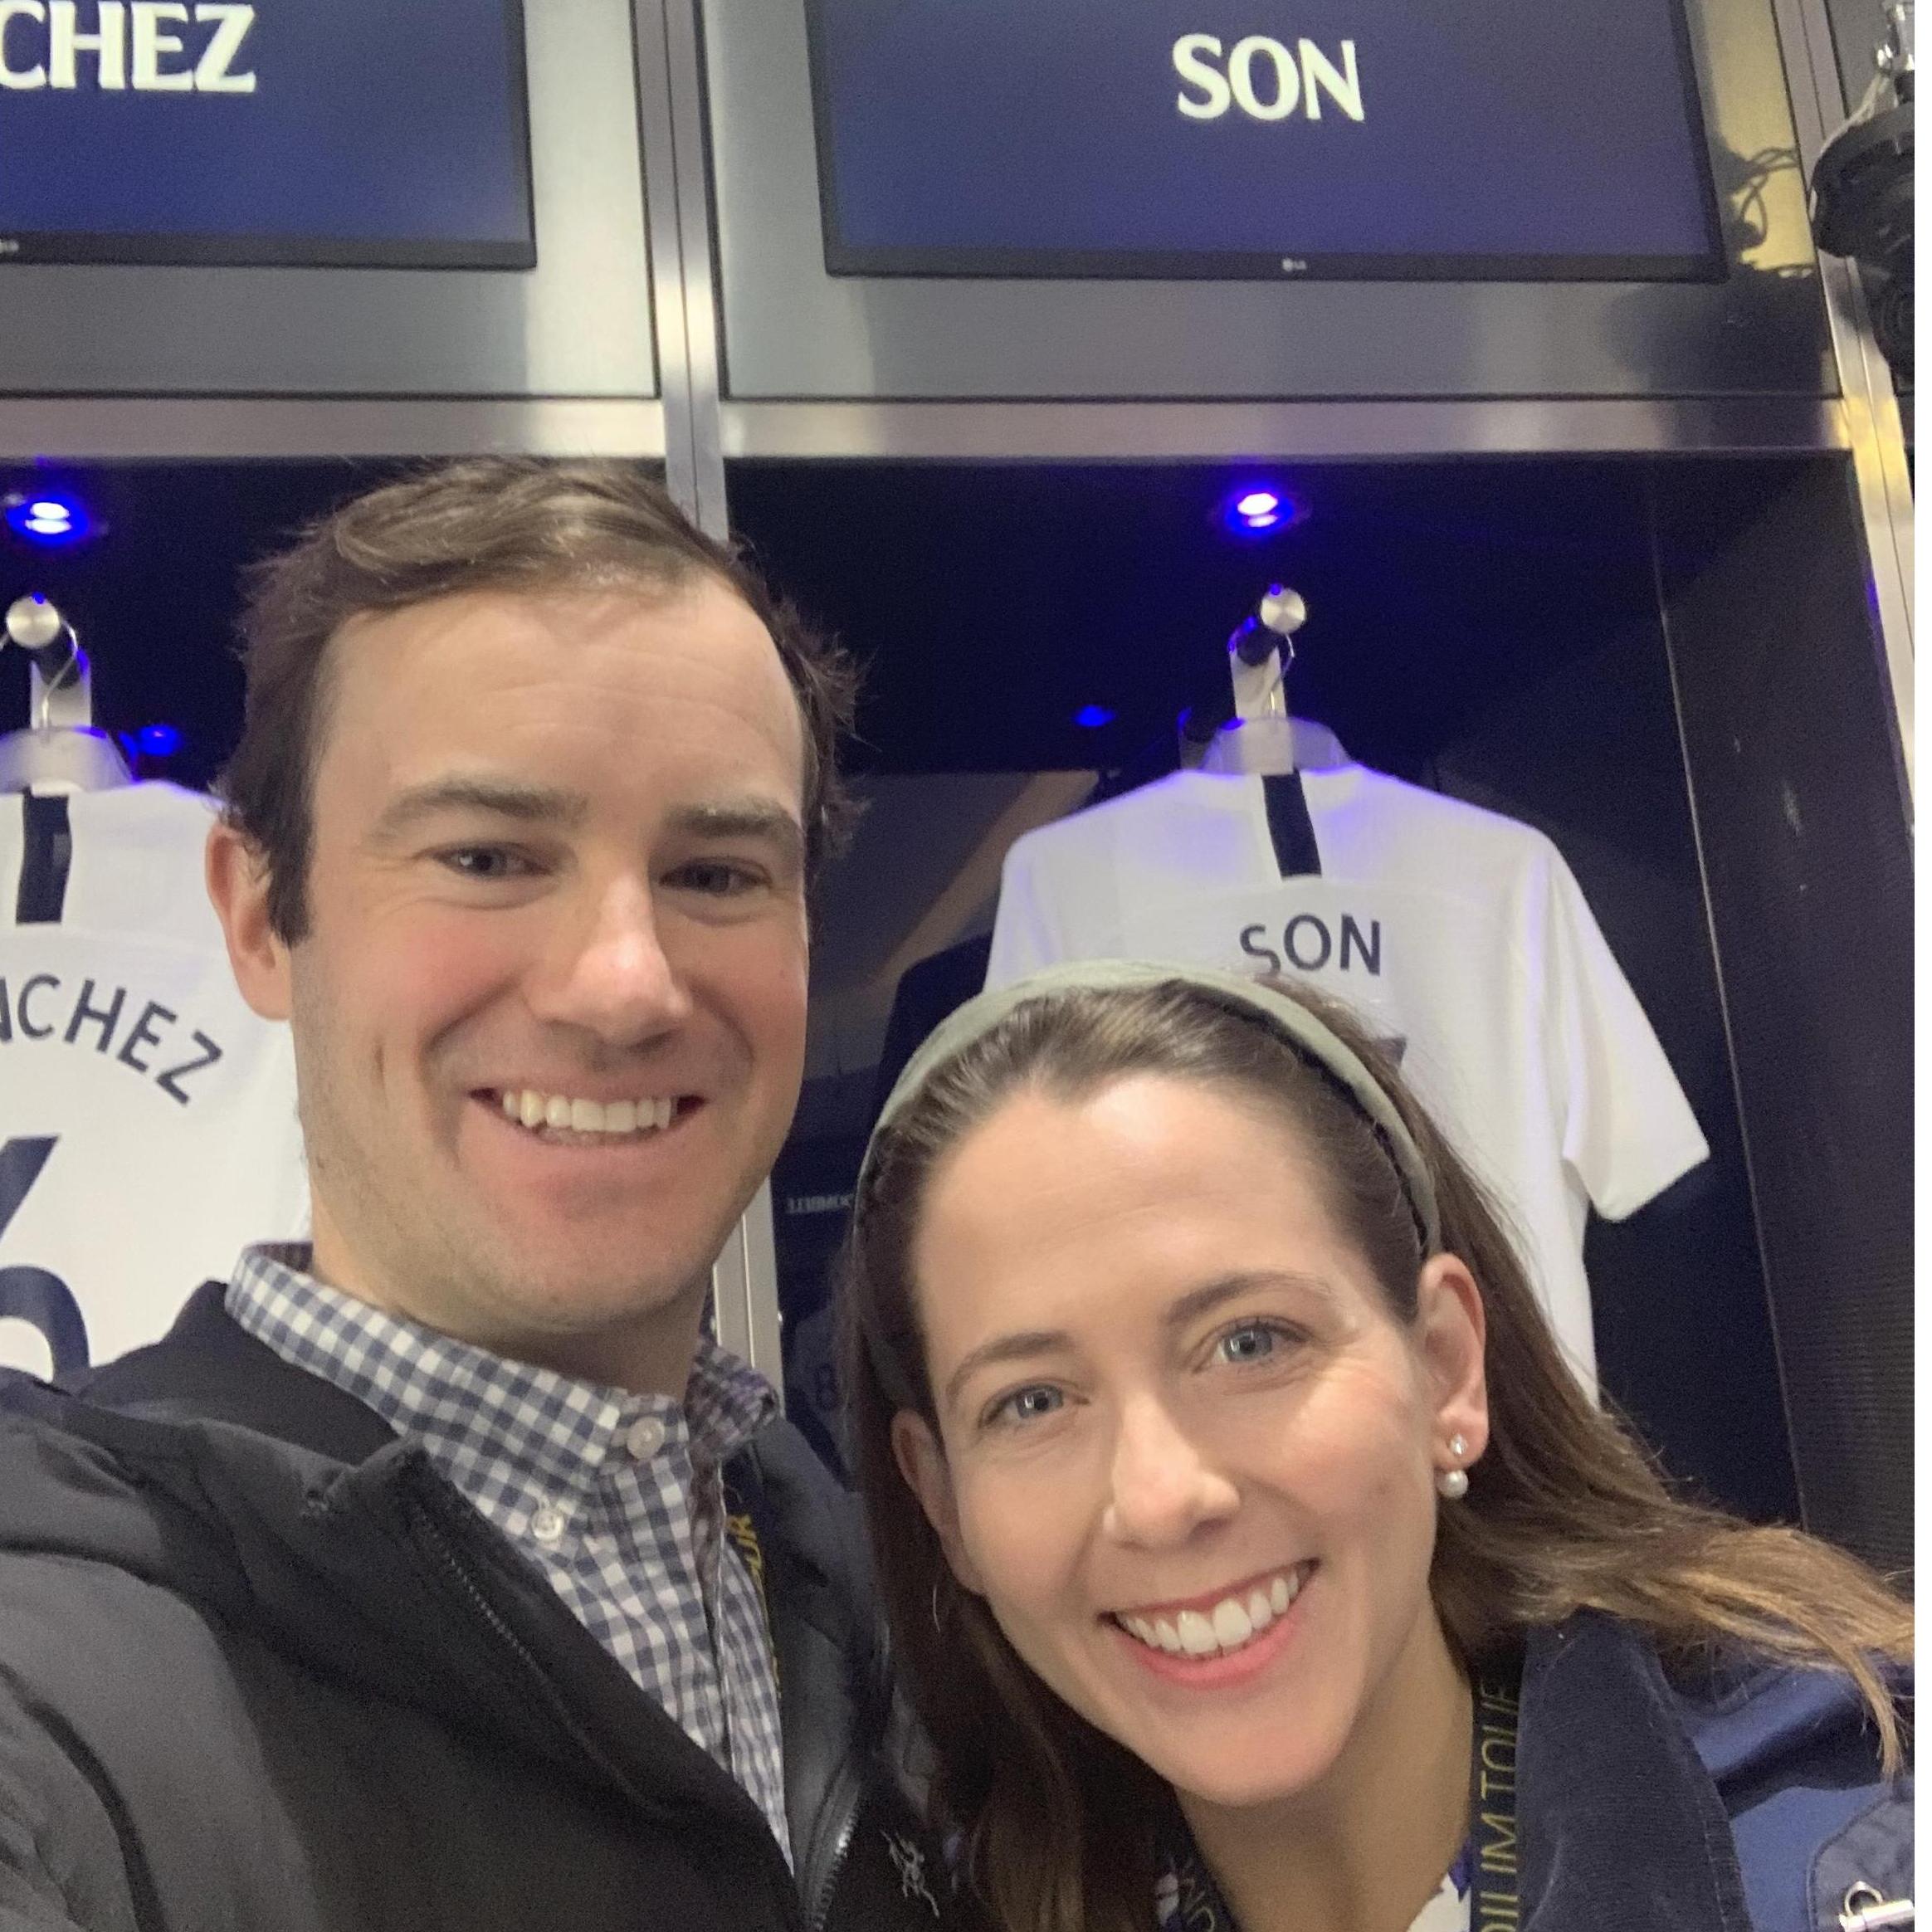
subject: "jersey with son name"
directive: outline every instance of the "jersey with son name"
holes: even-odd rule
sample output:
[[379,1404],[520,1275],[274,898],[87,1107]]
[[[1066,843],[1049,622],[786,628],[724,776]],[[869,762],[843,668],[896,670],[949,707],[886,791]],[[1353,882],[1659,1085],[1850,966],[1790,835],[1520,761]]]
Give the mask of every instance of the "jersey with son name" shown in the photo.
[[166,783],[145,783],[96,792],[0,797],[0,1367],[65,1374],[158,1339],[200,1281],[227,1277],[245,1244],[305,1236],[309,1214],[288,1028],[257,1017],[240,998],[203,882],[203,848],[215,807],[207,798]]
[[1006,859],[987,985],[1003,986],[1042,966],[1086,957],[1165,959],[1306,982],[1349,1005],[1396,1053],[1416,1092],[1503,1206],[1559,1344],[1585,1386],[1595,1390],[1595,1347],[1581,1243],[1590,1206],[1612,1221],[1627,1216],[1708,1156],[1706,1143],[1650,1025],[1564,860],[1549,838],[1516,822],[1344,762],[1300,774],[1320,871],[1282,876],[1261,778],[1184,771],[1025,835]]

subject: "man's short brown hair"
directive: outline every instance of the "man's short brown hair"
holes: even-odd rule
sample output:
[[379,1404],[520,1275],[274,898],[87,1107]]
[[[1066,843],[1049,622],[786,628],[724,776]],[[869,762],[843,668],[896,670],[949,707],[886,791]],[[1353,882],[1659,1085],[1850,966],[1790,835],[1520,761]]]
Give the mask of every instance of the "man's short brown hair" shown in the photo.
[[459,593],[494,590],[526,592],[627,584],[675,590],[707,573],[739,595],[770,632],[799,706],[805,743],[803,816],[808,874],[838,845],[851,812],[837,768],[837,744],[851,724],[856,683],[849,656],[810,627],[737,552],[701,532],[640,468],[627,462],[485,456],[442,463],[367,492],[309,525],[290,547],[251,568],[241,626],[246,690],[242,735],[220,783],[228,819],[255,850],[269,872],[268,915],[276,934],[292,944],[307,929],[305,884],[312,845],[314,779],[327,715],[329,642],[345,623],[362,613],[396,611]]

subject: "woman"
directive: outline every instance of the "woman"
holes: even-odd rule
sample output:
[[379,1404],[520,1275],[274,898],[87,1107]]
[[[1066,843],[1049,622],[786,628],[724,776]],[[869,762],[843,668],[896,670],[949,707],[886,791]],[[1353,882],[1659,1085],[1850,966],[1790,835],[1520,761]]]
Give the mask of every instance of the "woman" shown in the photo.
[[1895,1692],[1910,1647],[1909,1612],[1852,1559],[1793,1531],[1749,1527],[1671,1499],[1632,1440],[1592,1406],[1560,1362],[1495,1211],[1373,1044],[1327,1004],[1208,970],[1112,963],[1058,968],[961,1008],[920,1051],[888,1101],[859,1187],[846,1295],[852,1445],[902,1668],[938,1754],[938,1791],[974,1892],[1009,1932],[1567,1932],[1586,1928],[1783,1932],[1909,1923],[1909,1821]]

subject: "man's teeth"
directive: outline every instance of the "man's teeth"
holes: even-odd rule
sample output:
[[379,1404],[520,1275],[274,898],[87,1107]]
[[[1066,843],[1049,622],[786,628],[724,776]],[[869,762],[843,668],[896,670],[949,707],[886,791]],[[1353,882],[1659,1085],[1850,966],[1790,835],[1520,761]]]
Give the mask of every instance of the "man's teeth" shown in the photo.
[[506,1118],[529,1129],[565,1129],[579,1134],[629,1134],[668,1128],[675,1114],[676,1103],[674,1097],[603,1103],[592,1100],[545,1094],[531,1090],[503,1090],[499,1102]]
[[1251,1642],[1290,1607],[1305,1581],[1305,1571],[1298,1566],[1247,1591],[1222,1598],[1207,1611],[1182,1610],[1171,1617],[1120,1613],[1115,1621],[1141,1642],[1173,1654],[1201,1658],[1235,1651]]

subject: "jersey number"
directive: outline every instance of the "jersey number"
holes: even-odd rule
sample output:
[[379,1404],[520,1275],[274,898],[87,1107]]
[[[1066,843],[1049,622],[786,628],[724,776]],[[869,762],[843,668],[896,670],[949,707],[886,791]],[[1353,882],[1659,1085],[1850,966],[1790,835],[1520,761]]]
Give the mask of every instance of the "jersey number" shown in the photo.
[[[0,1317],[23,1319],[41,1334],[51,1349],[55,1378],[61,1380],[87,1368],[90,1360],[88,1341],[82,1311],[66,1283],[48,1270],[23,1265],[0,1266]],[[0,1237],[3,1235],[55,1148],[55,1138],[18,1138],[0,1145]]]

